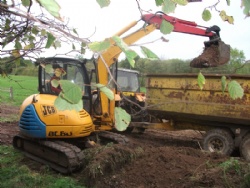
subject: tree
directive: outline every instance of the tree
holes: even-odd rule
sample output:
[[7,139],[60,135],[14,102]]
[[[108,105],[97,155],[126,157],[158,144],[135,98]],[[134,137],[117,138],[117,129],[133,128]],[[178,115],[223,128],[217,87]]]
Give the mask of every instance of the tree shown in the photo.
[[[66,42],[68,44],[72,43],[72,45],[78,44],[81,46],[79,50],[84,51],[84,44],[90,41],[83,38],[79,38],[75,30],[72,28],[67,27],[67,25],[63,23],[58,12],[60,7],[55,1],[51,1],[45,0],[37,1],[39,4],[32,0],[22,0],[21,2],[17,0],[10,1],[4,0],[0,2],[0,13],[1,17],[0,22],[0,31],[1,37],[0,41],[1,51],[0,53],[1,57],[8,56],[12,58],[8,61],[14,61],[18,64],[20,63],[20,59],[24,57],[32,60],[39,56],[39,55],[44,49],[52,47],[56,48],[60,47],[62,42]],[[44,9],[40,9],[41,12],[37,11],[37,6],[46,7],[44,8],[54,16],[52,16],[46,13]],[[71,50],[75,50],[73,46]]]
[[[18,62],[21,57],[32,59],[36,58],[43,50],[51,47],[58,48],[64,43],[72,46],[72,51],[77,52],[80,54],[84,54],[86,49],[89,49],[93,51],[97,50],[103,50],[102,45],[104,43],[98,43],[91,46],[91,41],[87,38],[81,38],[75,28],[69,28],[66,23],[64,23],[59,12],[60,10],[60,5],[54,0],[0,0],[0,13],[1,17],[0,22],[0,28],[1,38],[0,43],[1,49],[0,53],[1,57],[7,56],[12,57],[12,61]],[[174,12],[177,7],[186,5],[193,2],[201,2],[201,0],[154,0],[157,6],[161,7],[162,11],[166,13]],[[219,2],[206,8],[202,16],[203,20],[209,20],[211,16],[210,9],[215,9],[224,21],[228,21],[229,23],[233,23],[231,16],[228,16],[225,11],[221,11],[216,8]],[[244,14],[249,17],[250,4],[248,0],[242,0],[242,6],[244,9]],[[97,2],[102,8],[108,6],[112,2],[105,0],[98,0]],[[138,11],[143,12],[143,11],[140,7],[140,1],[136,0],[138,7]],[[225,0],[229,6],[230,4],[230,0]],[[96,48],[97,44],[100,47]]]
[[236,48],[231,48],[230,57],[230,64],[236,66],[234,67],[241,66],[243,63],[244,65],[245,59],[245,57],[244,52]]

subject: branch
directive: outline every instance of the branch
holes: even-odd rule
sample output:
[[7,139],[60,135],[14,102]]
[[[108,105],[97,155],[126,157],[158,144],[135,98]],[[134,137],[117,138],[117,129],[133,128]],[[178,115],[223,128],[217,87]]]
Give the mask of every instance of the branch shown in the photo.
[[28,20],[33,21],[39,23],[41,28],[45,29],[55,36],[58,36],[49,28],[53,28],[61,32],[64,36],[72,38],[72,39],[86,43],[89,43],[90,41],[90,40],[83,38],[78,37],[73,35],[69,32],[67,32],[63,29],[59,27],[54,24],[51,24],[41,19],[35,17],[30,14],[29,13],[22,10],[16,7],[9,6],[4,4],[0,3],[0,7],[11,8],[15,10],[13,11],[9,10],[5,10],[5,8],[3,11],[7,12],[14,15],[18,16],[22,18],[26,18]]

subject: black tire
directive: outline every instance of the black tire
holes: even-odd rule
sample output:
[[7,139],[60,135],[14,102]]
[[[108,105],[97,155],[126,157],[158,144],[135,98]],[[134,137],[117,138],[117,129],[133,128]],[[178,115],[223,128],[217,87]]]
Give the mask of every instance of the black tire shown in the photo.
[[250,134],[249,134],[245,136],[241,142],[240,147],[240,151],[241,155],[246,161],[250,161]]
[[203,147],[205,151],[213,152],[217,152],[222,154],[225,155],[231,155],[235,147],[234,146],[234,142],[232,134],[229,130],[223,129],[212,129],[205,134],[203,142]]

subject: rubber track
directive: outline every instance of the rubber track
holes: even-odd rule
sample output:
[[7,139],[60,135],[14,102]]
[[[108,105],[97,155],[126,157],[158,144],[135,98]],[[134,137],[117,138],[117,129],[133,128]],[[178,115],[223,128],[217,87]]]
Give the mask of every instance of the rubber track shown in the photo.
[[[69,174],[75,171],[80,169],[82,166],[82,160],[83,158],[81,150],[77,147],[71,144],[67,143],[63,141],[41,141],[31,140],[27,138],[20,136],[15,136],[13,140],[13,146],[17,149],[23,152],[25,155],[34,160],[49,166],[55,170],[63,174]],[[17,142],[16,144],[17,139],[22,140],[22,147],[18,147]],[[28,147],[28,150],[25,149]]]
[[108,131],[102,131],[97,134],[101,137],[115,141],[119,144],[126,144],[130,141],[129,140],[126,136],[116,133]]

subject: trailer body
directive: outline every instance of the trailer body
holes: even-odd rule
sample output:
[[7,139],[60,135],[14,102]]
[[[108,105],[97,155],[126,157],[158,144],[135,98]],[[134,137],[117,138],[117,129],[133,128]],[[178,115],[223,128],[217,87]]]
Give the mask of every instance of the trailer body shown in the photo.
[[157,74],[147,74],[146,96],[147,100],[146,101],[148,112],[162,119],[171,119],[177,121],[196,122],[204,125],[217,126],[228,126],[244,128],[245,127],[250,129],[250,76],[236,75],[226,75],[228,81],[227,82],[234,80],[240,84],[244,90],[244,96],[240,99],[232,99],[229,94],[228,90],[223,91],[221,78],[225,75],[213,74],[205,75],[205,83],[202,89],[198,85],[198,74],[167,74],[161,75]]
[[[156,124],[149,124],[151,128],[164,127],[168,130],[179,130],[190,129],[202,131],[206,131],[207,133],[204,137],[204,149],[211,151],[217,151],[216,147],[217,139],[221,140],[221,149],[217,150],[226,154],[231,154],[235,148],[240,148],[242,154],[246,159],[250,160],[250,86],[250,76],[246,75],[231,75],[209,74],[205,74],[205,83],[201,89],[198,84],[198,73],[193,74],[150,74],[146,75],[146,102],[147,112],[161,122]],[[240,84],[244,91],[244,94],[242,98],[233,99],[229,94],[228,87],[223,91],[222,87],[222,83],[227,83],[227,86],[231,81],[235,81]],[[223,76],[227,77],[226,82],[222,82],[222,78]]]

